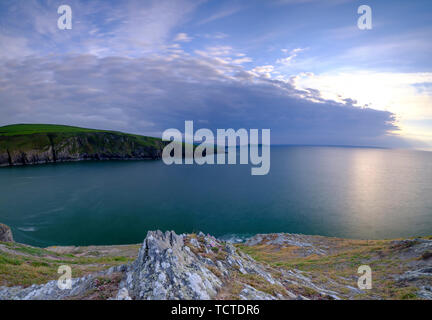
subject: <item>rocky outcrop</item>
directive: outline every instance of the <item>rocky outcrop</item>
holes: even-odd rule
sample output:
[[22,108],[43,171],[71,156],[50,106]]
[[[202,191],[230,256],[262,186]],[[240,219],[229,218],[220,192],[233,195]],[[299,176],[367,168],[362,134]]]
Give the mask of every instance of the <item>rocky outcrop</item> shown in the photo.
[[137,259],[128,269],[124,280],[120,285],[123,292],[127,291],[132,299],[153,299],[157,300],[174,299],[194,299],[205,300],[217,298],[223,286],[227,285],[228,280],[238,274],[255,275],[271,285],[279,286],[280,294],[272,295],[261,291],[247,284],[241,285],[238,297],[245,299],[264,299],[295,298],[295,295],[285,290],[281,284],[268,272],[247,255],[239,253],[231,244],[221,243],[213,237],[200,234],[197,238],[192,238],[185,235],[177,235],[173,232],[157,232],[149,232],[140,251]]
[[13,237],[11,229],[7,226],[3,224],[0,223],[0,242],[13,242]]
[[246,241],[246,245],[253,246],[264,243],[268,245],[285,246],[296,247],[299,252],[301,251],[301,256],[307,256],[315,254],[318,255],[326,255],[329,248],[325,246],[321,243],[316,241],[317,237],[313,238],[307,235],[295,234],[281,233],[279,234],[258,234],[250,238]]
[[208,299],[215,296],[222,284],[221,280],[206,267],[206,264],[199,260],[196,256],[184,242],[184,237],[177,235],[173,232],[162,233],[158,231],[156,232],[150,232],[146,238],[135,262],[129,269],[124,284],[125,288],[134,299]]
[[113,268],[107,271],[72,280],[72,289],[60,290],[57,285],[57,281],[51,281],[43,285],[34,285],[26,288],[18,287],[0,287],[0,299],[36,299],[34,300],[80,298],[95,290],[95,279],[114,273],[122,273],[122,279],[119,283],[116,294],[110,298],[121,300],[140,299],[151,300],[174,299],[197,299],[201,300],[214,299],[251,299],[255,300],[294,299],[304,298],[285,289],[281,282],[273,277],[271,270],[257,262],[228,243],[222,242],[211,236],[200,233],[198,236],[178,235],[173,232],[167,232],[155,231],[149,232],[141,247],[137,258],[133,263]]
[[165,143],[158,139],[112,132],[84,132],[80,133],[40,133],[24,135],[6,136],[0,136],[0,167],[62,162],[71,161],[94,160],[126,160],[157,159],[161,158],[163,148]]
[[[240,244],[233,245],[202,233],[177,235],[173,232],[150,231],[141,246],[136,245],[129,264],[116,266],[104,271],[94,272],[72,280],[72,289],[61,290],[55,280],[40,285],[0,287],[0,299],[106,299],[129,300],[201,299],[230,300],[234,299],[255,300],[300,299],[432,299],[432,258],[424,254],[432,249],[432,237],[393,241],[389,240],[355,240],[291,234],[259,234]],[[41,251],[15,245],[0,244],[0,256],[5,253],[5,261],[10,261],[15,268],[20,268],[21,261],[28,261],[32,252],[41,256]],[[42,263],[49,261],[49,255],[78,252],[81,258],[85,252],[95,256],[114,253],[105,246],[99,247],[94,246],[84,249],[62,248],[55,251],[44,249],[45,258]],[[370,265],[373,271],[373,290],[360,289],[357,285],[358,276],[357,267],[364,264]],[[131,250],[129,246],[115,250]]]
[[88,275],[80,278],[71,279],[70,289],[62,289],[58,284],[58,280],[54,280],[42,285],[34,285],[24,288],[18,286],[16,287],[0,287],[0,300],[59,300],[75,298],[76,299],[84,298],[94,291],[98,289],[98,280],[100,277],[109,276],[115,273],[121,273],[126,268],[123,266],[110,268],[106,271]]

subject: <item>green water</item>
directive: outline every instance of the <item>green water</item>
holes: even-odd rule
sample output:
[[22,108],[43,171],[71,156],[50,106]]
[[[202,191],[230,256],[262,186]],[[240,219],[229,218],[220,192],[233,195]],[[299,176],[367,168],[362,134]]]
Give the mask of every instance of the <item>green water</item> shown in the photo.
[[390,238],[432,234],[432,153],[410,151],[350,148],[294,147],[272,147],[270,173],[266,176],[250,176],[250,165],[167,166],[161,161],[123,161],[70,163],[0,169],[0,221],[12,227],[16,241],[39,246],[140,243],[149,229],[174,230],[178,232],[193,232],[202,231],[218,236],[240,235],[245,236],[257,233],[286,232],[357,238]]

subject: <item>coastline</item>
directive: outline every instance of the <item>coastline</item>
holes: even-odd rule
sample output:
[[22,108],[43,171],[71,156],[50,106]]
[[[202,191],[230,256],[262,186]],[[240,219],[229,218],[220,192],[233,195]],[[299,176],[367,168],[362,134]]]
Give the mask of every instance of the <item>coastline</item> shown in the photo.
[[[162,155],[162,150],[166,143],[157,138],[127,134],[119,132],[107,131],[64,126],[44,125],[13,125],[0,128],[0,167],[32,165],[90,160],[137,160],[160,159]],[[25,131],[26,128],[34,131]]]

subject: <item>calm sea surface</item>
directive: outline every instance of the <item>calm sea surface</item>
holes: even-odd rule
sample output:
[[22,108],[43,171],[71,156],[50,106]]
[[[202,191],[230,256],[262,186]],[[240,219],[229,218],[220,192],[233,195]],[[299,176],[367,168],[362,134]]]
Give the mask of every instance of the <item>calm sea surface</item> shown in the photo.
[[432,153],[412,151],[352,148],[305,147],[272,147],[270,173],[266,176],[250,176],[250,165],[200,166],[167,166],[161,161],[123,161],[70,163],[0,169],[0,221],[12,227],[16,241],[39,246],[140,243],[149,229],[174,230],[181,233],[203,231],[220,237],[234,235],[246,236],[257,233],[286,232],[355,238],[391,238],[432,234]]

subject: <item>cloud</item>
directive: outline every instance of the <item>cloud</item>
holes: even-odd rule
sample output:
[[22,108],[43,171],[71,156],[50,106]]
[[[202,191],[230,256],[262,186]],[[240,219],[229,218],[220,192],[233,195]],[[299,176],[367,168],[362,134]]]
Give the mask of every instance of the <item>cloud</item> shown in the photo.
[[228,37],[229,35],[225,33],[221,32],[217,32],[213,33],[210,33],[204,34],[204,38],[211,39],[223,39]]
[[293,83],[296,88],[314,88],[320,92],[325,98],[343,102],[351,101],[353,104],[391,112],[397,116],[397,122],[403,136],[411,139],[422,140],[430,144],[432,137],[430,130],[427,125],[423,125],[416,128],[415,124],[423,120],[432,119],[432,90],[430,90],[432,79],[432,72],[379,72],[365,69],[367,70],[351,70],[318,74],[301,74],[293,78]]
[[206,50],[207,53],[212,56],[227,56],[233,53],[233,48],[230,46],[210,46],[212,47],[207,47]]
[[271,74],[274,70],[274,66],[270,65],[265,65],[261,66],[258,66],[252,69],[251,72],[258,76],[262,75],[267,78],[271,78]]
[[233,6],[231,7],[225,8],[221,10],[198,22],[198,25],[201,25],[209,23],[235,14],[239,12],[242,8],[243,7],[237,6]]
[[[318,90],[296,89],[290,82],[270,79],[252,73],[240,66],[224,62],[210,56],[191,56],[179,54],[176,58],[160,55],[136,58],[110,57],[100,57],[93,55],[79,55],[64,57],[38,57],[16,60],[10,60],[0,63],[0,102],[1,124],[30,122],[59,123],[117,130],[159,136],[168,128],[183,128],[185,120],[195,120],[197,127],[203,126],[214,130],[218,128],[270,128],[272,132],[272,143],[381,145],[403,145],[403,141],[389,132],[397,130],[394,115],[389,112],[355,107],[349,104],[324,99]],[[270,66],[262,66],[261,72],[271,71]]]
[[2,44],[2,56],[14,56],[15,52],[20,56],[25,56],[31,54],[43,55],[48,54],[64,54],[64,52],[81,54],[85,53],[96,54],[100,56],[119,55],[136,56],[145,53],[161,51],[171,38],[173,30],[183,23],[202,1],[186,0],[146,0],[144,6],[141,0],[130,0],[123,2],[95,0],[94,1],[70,0],[66,3],[72,8],[72,30],[59,30],[57,26],[58,15],[57,8],[63,2],[57,1],[19,1],[0,3],[0,44]]
[[248,57],[243,53],[239,53],[230,46],[211,46],[201,50],[194,50],[195,54],[203,57],[212,58],[220,62],[226,64],[230,64],[228,63],[239,65],[252,62],[253,60],[252,58]]
[[240,64],[252,62],[253,61],[252,58],[246,57],[242,57],[237,59],[232,60],[232,63],[236,64]]
[[193,39],[185,33],[178,33],[175,38],[174,41],[179,42],[189,42]]
[[309,73],[300,75],[294,79],[298,88],[312,87],[317,89],[329,99],[340,100],[350,98],[358,100],[361,105],[367,105],[372,106],[377,109],[388,110],[406,119],[417,119],[425,117],[432,118],[432,111],[430,107],[432,100],[432,91],[424,90],[426,84],[432,82],[432,73],[428,72],[412,72],[408,73],[396,72],[380,72],[369,70],[350,70],[352,71],[325,73],[317,75]]
[[0,58],[6,59],[8,58],[12,58],[23,55],[30,55],[34,52],[29,48],[27,39],[19,37],[10,37],[0,33],[0,47],[2,48],[0,51]]
[[277,59],[276,63],[282,64],[285,65],[289,65],[293,60],[293,59],[297,57],[298,53],[299,53],[305,50],[304,48],[296,48],[292,50],[291,51],[287,49],[281,49],[282,52],[286,54],[288,54],[288,56],[284,58]]
[[329,0],[325,1],[319,0],[275,0],[275,3],[281,5],[294,5],[303,4],[318,3],[324,5],[335,5],[352,2],[357,1],[355,0]]

